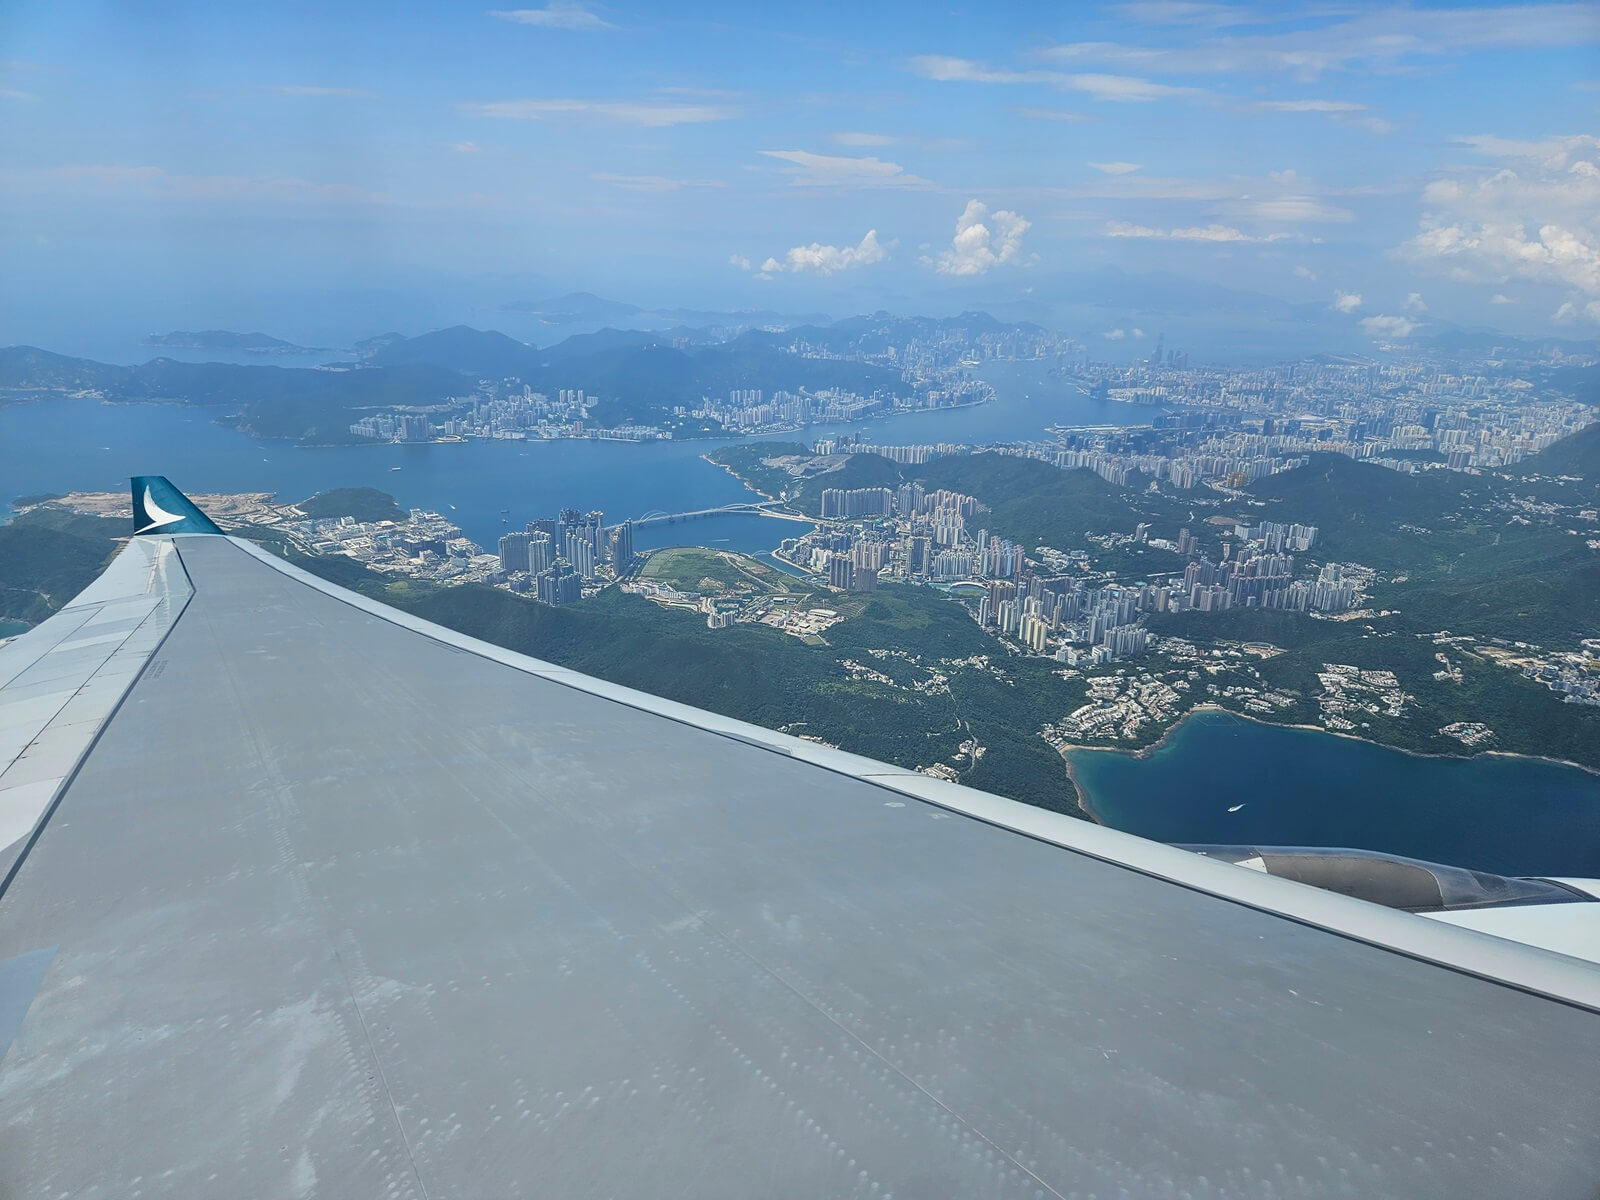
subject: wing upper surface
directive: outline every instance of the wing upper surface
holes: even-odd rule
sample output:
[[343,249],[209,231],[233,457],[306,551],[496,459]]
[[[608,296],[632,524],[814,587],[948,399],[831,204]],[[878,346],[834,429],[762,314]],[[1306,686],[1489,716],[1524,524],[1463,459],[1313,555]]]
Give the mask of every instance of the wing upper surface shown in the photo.
[[[83,763],[0,905],[0,960],[55,950],[0,1072],[0,1192],[124,1196],[145,1179],[174,1194],[603,1195],[1316,1195],[1590,1194],[1600,1171],[1600,1020],[1594,1012],[1318,928],[1245,904],[1108,860],[1133,840],[1083,828],[1081,847],[1003,829],[1007,803],[935,787],[848,754],[808,761],[773,734],[574,680],[568,671],[487,650],[302,579],[225,538],[184,538],[170,545],[194,593]],[[1494,940],[1384,912],[1482,952],[1495,963]],[[1544,977],[1573,993],[1595,978],[1575,965]]]

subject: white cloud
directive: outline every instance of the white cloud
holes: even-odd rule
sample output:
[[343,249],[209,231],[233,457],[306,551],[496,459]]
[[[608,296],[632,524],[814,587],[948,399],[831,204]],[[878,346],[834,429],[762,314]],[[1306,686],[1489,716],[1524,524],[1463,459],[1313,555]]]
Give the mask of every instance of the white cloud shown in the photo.
[[898,164],[869,156],[861,157],[823,155],[801,150],[763,150],[760,154],[792,164],[793,169],[786,172],[796,186],[927,189],[933,186],[929,181],[907,172]]
[[1574,301],[1567,301],[1561,305],[1553,315],[1555,321],[1562,324],[1573,323],[1581,317],[1600,324],[1600,301],[1590,301],[1584,305]]
[[20,90],[9,88],[0,87],[0,98],[32,102],[37,100],[38,98],[35,94]]
[[1361,307],[1363,300],[1361,294],[1345,292],[1341,290],[1336,290],[1331,305],[1334,310],[1347,314],[1352,313]]
[[1256,104],[1257,108],[1266,111],[1298,113],[1304,112],[1328,114],[1362,112],[1367,107],[1359,103],[1321,99],[1290,100],[1261,101]]
[[1392,132],[1394,126],[1385,118],[1370,114],[1366,105],[1350,101],[1306,98],[1301,99],[1257,101],[1254,107],[1257,111],[1284,113],[1305,113],[1320,114],[1335,122],[1364,129],[1374,134],[1383,135]]
[[1085,114],[1066,110],[1024,106],[1015,109],[1017,115],[1031,119],[1068,123],[1077,123],[1088,122],[1095,119]]
[[1600,148],[1600,138],[1580,134],[1535,141],[1502,138],[1494,135],[1467,135],[1452,139],[1455,144],[1462,145],[1485,157],[1503,159],[1522,159],[1538,161],[1553,169],[1558,169],[1568,164],[1574,156]]
[[272,89],[282,95],[298,97],[346,98],[372,98],[375,94],[368,90],[346,87],[303,85],[281,85]]
[[1422,194],[1423,211],[1419,232],[1399,248],[1401,257],[1442,270],[1458,281],[1500,283],[1516,279],[1568,289],[1577,312],[1600,297],[1600,139],[1586,134],[1529,142],[1479,136],[1459,140],[1497,163],[1493,167],[1446,176],[1429,183]]
[[1146,336],[1141,328],[1124,329],[1119,327],[1102,333],[1102,337],[1107,340],[1118,341],[1130,338],[1137,340]]
[[470,141],[463,141],[450,143],[450,149],[458,153],[469,154],[481,153],[481,147],[474,142]]
[[1114,176],[1118,176],[1135,172],[1141,169],[1141,164],[1126,162],[1088,162],[1089,166],[1103,174]]
[[1064,79],[1064,86],[1087,93],[1098,100],[1116,102],[1148,102],[1164,98],[1198,94],[1197,89],[1167,85],[1140,78],[1119,75],[1090,73],[1069,75]]
[[1374,337],[1406,338],[1416,329],[1416,323],[1407,317],[1378,315],[1360,319],[1360,325],[1365,332]]
[[588,117],[612,122],[650,127],[664,127],[727,120],[737,116],[739,110],[725,105],[696,105],[642,101],[608,101],[573,99],[528,99],[471,104],[464,106],[468,114],[499,119],[542,120],[565,117]]
[[910,65],[913,72],[927,79],[944,82],[966,82],[1012,84],[1019,83],[1035,83],[1052,84],[1060,78],[1056,72],[1035,70],[1022,71],[990,68],[972,60],[940,55],[923,55],[911,58]]
[[836,144],[854,147],[879,147],[895,144],[899,139],[891,136],[862,132],[856,132],[847,131],[833,134],[832,139]]
[[737,254],[732,254],[729,258],[730,265],[741,271],[747,271],[751,270],[752,265],[751,261],[748,257]]
[[1428,311],[1427,306],[1419,292],[1414,292],[1409,293],[1403,306],[1406,310],[1420,313],[1424,313]]
[[1199,94],[1198,89],[1169,85],[1134,76],[1102,73],[1065,73],[1051,70],[996,68],[972,60],[948,56],[924,55],[911,58],[910,67],[914,73],[935,81],[993,84],[1035,84],[1083,92],[1098,100],[1113,102],[1148,102],[1164,98]]
[[1299,278],[1311,281],[1316,281],[1317,275],[1304,265],[1296,265],[1293,270],[1293,274]]
[[1259,198],[1245,197],[1226,206],[1226,211],[1235,216],[1264,221],[1287,223],[1340,223],[1353,221],[1355,217],[1351,211],[1328,203],[1310,195],[1284,195],[1275,197]]
[[1511,298],[1502,293],[1496,293],[1491,298],[1490,303],[1496,305],[1509,305],[1514,303]]
[[1291,235],[1279,232],[1263,236],[1252,235],[1233,227],[1214,223],[1204,227],[1161,229],[1118,221],[1107,223],[1104,233],[1106,237],[1140,239],[1189,241],[1223,243],[1267,243],[1290,239]]
[[1241,24],[1263,24],[1263,18],[1250,10],[1226,4],[1199,2],[1195,0],[1130,0],[1115,7],[1119,13],[1133,20],[1149,24],[1200,25],[1219,27]]
[[762,265],[761,270],[764,276],[779,272],[815,273],[827,276],[884,261],[888,257],[887,250],[879,241],[875,230],[869,230],[857,246],[838,246],[814,243],[789,249],[782,260],[770,256]]
[[609,183],[630,190],[648,192],[667,192],[688,189],[720,188],[727,186],[724,181],[712,179],[686,179],[649,175],[632,175],[609,173],[596,173],[591,177],[599,182]]
[[489,15],[515,23],[546,28],[580,31],[592,31],[616,28],[592,11],[587,5],[566,0],[553,0],[543,8],[511,10],[490,10]]
[[[1600,42],[1600,27],[1589,3],[1537,3],[1476,7],[1330,5],[1301,14],[1297,30],[1184,40],[1161,46],[1108,42],[1068,43],[1042,49],[1031,57],[1054,65],[1092,63],[1164,75],[1285,73],[1308,82],[1332,70],[1388,71],[1463,53],[1533,47],[1569,47]],[[1262,9],[1247,10],[1258,24]],[[1299,11],[1282,5],[1283,12]]]
[[1020,256],[1023,236],[1030,227],[1030,222],[1014,212],[1001,210],[991,213],[985,204],[975,199],[969,201],[956,223],[956,231],[949,249],[940,252],[935,260],[923,259],[940,274],[958,276],[982,275],[997,266],[1016,262]]

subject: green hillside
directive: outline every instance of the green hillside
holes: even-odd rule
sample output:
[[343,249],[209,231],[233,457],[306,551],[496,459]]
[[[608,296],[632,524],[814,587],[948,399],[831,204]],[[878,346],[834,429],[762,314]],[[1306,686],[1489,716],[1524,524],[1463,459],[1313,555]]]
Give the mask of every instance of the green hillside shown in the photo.
[[1188,522],[1188,508],[1161,497],[1110,483],[1086,469],[1063,470],[1039,460],[994,453],[947,457],[911,470],[927,489],[943,488],[975,496],[991,510],[979,521],[991,531],[1029,548],[1042,544],[1060,549],[1081,548],[1088,533],[1132,533],[1140,522],[1156,524],[1159,532],[1175,537],[1179,527]]
[[1529,457],[1516,464],[1516,472],[1524,476],[1541,475],[1576,476],[1592,484],[1600,484],[1600,422],[1596,422],[1564,438],[1539,453]]
[[405,520],[406,514],[392,496],[377,489],[366,487],[329,489],[295,505],[309,517],[322,518],[349,516],[362,523]]
[[1448,470],[1408,474],[1334,454],[1316,454],[1305,467],[1262,478],[1247,489],[1248,494],[1267,503],[1264,509],[1250,511],[1251,518],[1314,525],[1320,530],[1314,554],[1320,558],[1359,562],[1384,570],[1416,569],[1441,561],[1493,533],[1476,513],[1496,490],[1489,480]]
[[122,519],[88,517],[43,505],[0,527],[0,617],[36,625],[68,602],[97,577],[118,546],[115,539],[129,535],[129,523]]

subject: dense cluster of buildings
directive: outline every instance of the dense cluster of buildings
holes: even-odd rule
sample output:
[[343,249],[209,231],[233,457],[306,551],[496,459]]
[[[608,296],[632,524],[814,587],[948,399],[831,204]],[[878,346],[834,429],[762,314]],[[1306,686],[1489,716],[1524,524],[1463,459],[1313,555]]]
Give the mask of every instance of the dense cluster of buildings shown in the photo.
[[424,412],[384,412],[361,418],[349,426],[350,433],[366,439],[406,442],[468,439],[516,440],[570,438],[587,438],[621,441],[671,440],[672,431],[645,424],[599,426],[590,421],[590,408],[595,399],[582,389],[559,389],[555,398],[535,391],[515,380],[481,382],[475,395],[432,407]]
[[1334,731],[1349,732],[1367,724],[1366,716],[1400,717],[1416,697],[1404,692],[1392,670],[1365,669],[1349,664],[1324,663],[1317,677],[1322,687],[1317,697],[1324,725]]
[[1126,482],[1124,472],[1138,471],[1185,488],[1211,482],[1236,489],[1313,451],[1339,453],[1409,472],[1436,469],[1496,469],[1540,451],[1593,419],[1584,405],[1544,394],[1504,364],[1493,371],[1463,372],[1424,358],[1384,361],[1311,361],[1261,368],[1189,367],[1185,358],[1161,356],[1126,366],[1082,364],[1067,374],[1089,392],[1134,406],[1156,406],[1145,420],[1121,428],[1067,433],[1067,450],[1085,456],[1066,465],[1085,466],[1116,482]]
[[472,582],[493,583],[497,574],[498,558],[485,552],[442,514],[414,508],[400,521],[363,522],[349,516],[330,518],[305,518],[290,507],[285,518],[272,522],[307,552],[317,554],[339,553],[355,559],[376,571],[447,584]]
[[524,530],[506,533],[498,541],[498,571],[491,581],[550,605],[571,604],[582,598],[586,589],[626,573],[634,561],[634,527],[631,520],[607,527],[602,512],[562,509],[556,518],[531,520]]
[[[1190,559],[1185,566],[1181,582],[1144,585],[1140,590],[1140,608],[1149,611],[1220,611],[1236,607],[1280,609],[1302,612],[1343,613],[1354,609],[1371,580],[1371,571],[1356,565],[1325,563],[1313,579],[1297,579],[1295,554],[1312,549],[1318,533],[1316,526],[1263,522],[1255,526],[1235,525],[1232,532],[1237,541],[1225,543],[1221,563],[1200,555],[1189,529],[1182,530],[1173,549]],[[1142,526],[1139,537],[1148,539]]]
[[348,427],[351,433],[363,438],[393,442],[413,442],[433,440],[437,435],[435,427],[427,415],[385,412],[359,419]]
[[1569,703],[1600,706],[1600,638],[1582,640],[1577,648],[1569,651],[1551,650],[1524,642],[1509,642],[1498,638],[1485,643],[1468,637],[1457,637],[1441,634],[1435,637],[1436,644],[1451,644],[1469,648],[1474,652],[1543,685]]
[[731,389],[725,397],[705,397],[687,413],[691,416],[718,424],[727,432],[750,433],[795,430],[815,424],[854,422],[897,413],[926,411],[985,403],[995,398],[993,389],[987,383],[955,373],[942,373],[930,379],[917,379],[908,373],[906,378],[913,381],[913,391],[901,396],[885,389],[865,396],[845,389],[775,391],[769,396],[761,389]]
[[947,587],[976,599],[977,620],[1027,652],[1052,655],[1064,663],[1098,663],[1144,654],[1150,645],[1143,614],[1258,607],[1333,614],[1349,612],[1359,604],[1373,576],[1365,567],[1327,562],[1312,577],[1298,578],[1296,556],[1314,548],[1319,531],[1313,526],[1266,521],[1232,526],[1220,562],[1205,556],[1190,529],[1180,530],[1175,542],[1151,537],[1149,525],[1140,524],[1131,539],[1175,554],[1166,579],[1136,584],[1086,583],[1081,552],[1065,553],[1040,546],[1034,554],[982,526],[983,506],[975,497],[911,482],[892,488],[825,489],[820,493],[822,526],[781,544],[776,556],[842,590],[871,591],[886,577]]

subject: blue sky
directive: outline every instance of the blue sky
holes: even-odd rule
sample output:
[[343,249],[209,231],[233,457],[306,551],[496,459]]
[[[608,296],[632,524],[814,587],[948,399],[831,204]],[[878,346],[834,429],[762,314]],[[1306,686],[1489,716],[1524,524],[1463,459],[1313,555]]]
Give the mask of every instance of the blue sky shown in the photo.
[[1593,337],[1600,325],[1600,12],[1594,5],[1257,5],[1156,0],[1103,5],[874,3],[784,5],[551,3],[529,8],[436,4],[77,4],[11,2],[0,19],[0,342],[36,339],[91,315],[143,328],[256,319],[287,330],[338,314],[348,326],[420,325],[580,287],[647,304],[848,312],[880,306],[931,311],[1024,298],[1068,304],[1115,272],[1132,277],[1126,307],[1213,284],[1313,307],[1371,338],[1397,337],[1428,319]]

